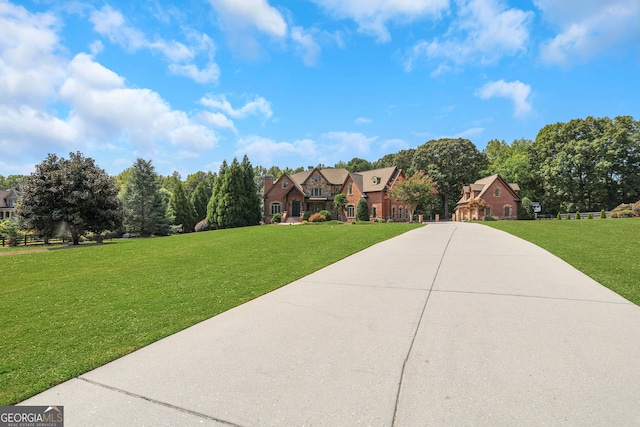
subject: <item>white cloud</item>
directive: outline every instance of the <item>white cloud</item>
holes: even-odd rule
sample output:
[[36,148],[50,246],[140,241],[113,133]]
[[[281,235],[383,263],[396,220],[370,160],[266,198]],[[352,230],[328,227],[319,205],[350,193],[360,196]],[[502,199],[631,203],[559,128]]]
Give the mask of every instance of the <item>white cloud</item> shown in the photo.
[[463,138],[470,139],[477,136],[481,135],[484,131],[486,129],[479,127],[475,127],[460,132],[452,136],[454,138]]
[[372,123],[372,119],[363,117],[358,117],[355,121],[356,124],[368,124]]
[[507,82],[500,80],[501,81],[489,82],[477,91],[476,95],[482,99],[489,99],[495,97],[500,97],[510,99],[514,104],[514,115],[521,117],[531,112],[532,108],[528,100],[531,90],[530,86],[519,81]]
[[278,158],[289,157],[296,161],[305,161],[309,159],[317,160],[317,153],[315,140],[307,139],[299,140],[292,142],[278,142],[271,139],[254,135],[238,140],[238,149],[235,153],[239,156],[246,154],[251,158],[254,164],[269,165],[273,165],[273,158]]
[[379,137],[368,137],[362,133],[350,132],[329,132],[322,135],[322,138],[324,138],[330,146],[330,150],[336,153],[343,153],[347,152],[350,153],[365,154],[369,152],[371,144],[376,141]]
[[266,121],[272,116],[273,112],[272,112],[270,103],[264,98],[256,96],[252,101],[248,101],[245,105],[235,110],[228,100],[227,100],[225,95],[208,95],[210,96],[201,98],[200,103],[212,109],[220,110],[230,116],[236,118],[245,118],[251,115],[263,115]]
[[375,36],[379,42],[386,42],[390,40],[391,36],[387,28],[387,22],[394,20],[412,21],[427,16],[436,16],[446,11],[449,6],[449,0],[312,0],[316,3],[337,17],[342,18],[353,19],[358,25],[361,32]]
[[56,31],[59,24],[56,18],[51,14],[32,14],[20,6],[15,6],[10,3],[0,2],[0,104],[12,105],[16,103],[41,106],[55,94],[55,87],[65,78],[64,61],[54,53],[61,49]]
[[488,64],[493,63],[505,56],[511,56],[526,50],[529,39],[529,26],[534,14],[515,8],[509,8],[499,0],[468,0],[460,3],[458,16],[454,21],[450,29],[442,38],[429,41],[420,41],[413,47],[405,61],[405,71],[411,71],[416,63],[424,59],[432,61],[443,60],[432,74],[434,77],[453,69],[449,64],[459,65],[471,62],[477,62],[481,64]]
[[85,137],[96,142],[115,139],[125,139],[145,153],[154,153],[156,144],[166,141],[172,145],[197,152],[212,148],[217,140],[215,134],[207,128],[192,121],[184,112],[171,109],[158,93],[147,89],[136,89],[126,88],[122,78],[95,61],[88,54],[77,54],[70,63],[70,75],[62,86],[59,93],[61,99],[69,103],[71,107],[70,124]]
[[[89,19],[94,25],[94,30],[114,43],[122,47],[129,53],[134,53],[142,49],[148,49],[154,52],[158,52],[170,62],[169,69],[171,73],[189,78],[199,83],[210,83],[219,81],[220,71],[218,65],[214,63],[213,56],[215,49],[215,43],[205,34],[200,34],[191,30],[187,35],[193,45],[189,46],[174,40],[166,40],[157,36],[154,40],[148,40],[143,32],[127,24],[123,14],[107,5],[101,9],[92,11]],[[195,64],[196,57],[201,54],[205,55],[204,66],[200,67]]]
[[226,128],[237,132],[234,123],[228,117],[221,113],[213,113],[205,111],[205,112],[200,113],[199,117],[203,121],[207,123],[215,128]]
[[568,66],[577,61],[584,61],[606,50],[626,45],[637,51],[637,47],[640,42],[640,3],[636,0],[610,0],[606,1],[596,0],[567,0],[560,2],[548,0],[535,0],[535,4],[542,12],[543,18],[549,21],[560,28],[560,32],[552,39],[545,42],[541,48],[541,57],[546,63]]
[[240,29],[247,26],[253,27],[266,34],[280,38],[286,36],[287,30],[287,24],[279,11],[271,6],[266,0],[209,0],[212,5],[221,16],[221,23]]
[[320,54],[321,48],[314,38],[311,31],[305,30],[304,28],[296,26],[291,29],[291,37],[295,44],[303,59],[303,63],[307,66],[311,66],[316,65]]

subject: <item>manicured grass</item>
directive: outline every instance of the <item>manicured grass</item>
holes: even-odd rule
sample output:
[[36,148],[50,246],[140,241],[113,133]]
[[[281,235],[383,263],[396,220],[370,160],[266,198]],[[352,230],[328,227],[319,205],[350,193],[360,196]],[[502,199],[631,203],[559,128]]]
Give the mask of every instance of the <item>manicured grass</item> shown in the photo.
[[13,404],[139,348],[275,289],[369,246],[420,226],[413,224],[380,224],[376,226],[339,225],[321,226],[261,226],[159,238],[122,240],[101,245],[90,244],[63,250],[1,256],[0,267],[3,278],[0,285],[0,405]]
[[[640,305],[640,245],[638,241],[640,237],[640,218],[610,218],[605,220],[596,219],[572,220],[510,221],[488,222],[482,223],[492,227],[503,230],[536,244],[566,261],[592,278],[635,304]],[[526,274],[536,272],[522,272]]]

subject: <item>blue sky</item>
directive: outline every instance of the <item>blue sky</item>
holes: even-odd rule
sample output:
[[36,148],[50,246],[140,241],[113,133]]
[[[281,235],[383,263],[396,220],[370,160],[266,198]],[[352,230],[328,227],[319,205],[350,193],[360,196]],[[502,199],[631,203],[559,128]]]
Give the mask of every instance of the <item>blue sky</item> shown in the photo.
[[0,1],[0,175],[27,174],[51,152],[67,157],[69,151],[82,151],[110,174],[119,174],[137,158],[152,159],[159,173],[181,172],[183,178],[199,170],[217,171],[222,160],[247,154],[254,165],[292,167],[322,164],[329,166],[358,156],[373,161],[385,155],[441,137],[468,137],[481,150],[490,139],[535,138],[539,129],[548,124],[575,118],[629,115],[640,120],[640,0],[301,0],[67,1]]

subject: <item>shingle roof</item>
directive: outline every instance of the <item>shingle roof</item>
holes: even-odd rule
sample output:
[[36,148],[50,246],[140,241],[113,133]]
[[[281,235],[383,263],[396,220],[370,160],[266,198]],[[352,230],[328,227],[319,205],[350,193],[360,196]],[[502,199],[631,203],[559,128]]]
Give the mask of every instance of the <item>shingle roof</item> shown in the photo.
[[397,169],[395,166],[386,168],[367,171],[359,172],[362,177],[362,186],[361,188],[365,193],[370,192],[383,191],[391,179],[393,175]]

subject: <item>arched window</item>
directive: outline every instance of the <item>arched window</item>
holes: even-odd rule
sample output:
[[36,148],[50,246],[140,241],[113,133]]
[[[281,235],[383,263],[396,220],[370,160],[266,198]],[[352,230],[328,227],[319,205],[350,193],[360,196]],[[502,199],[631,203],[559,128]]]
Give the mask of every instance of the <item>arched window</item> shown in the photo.
[[402,219],[403,217],[403,208],[401,205],[399,208],[399,219]]
[[396,217],[396,207],[394,206],[392,206],[392,218],[395,219]]
[[504,207],[504,216],[507,218],[511,217],[511,206],[508,205]]
[[281,203],[279,202],[275,202],[271,203],[271,215],[273,215],[277,213],[281,213]]

